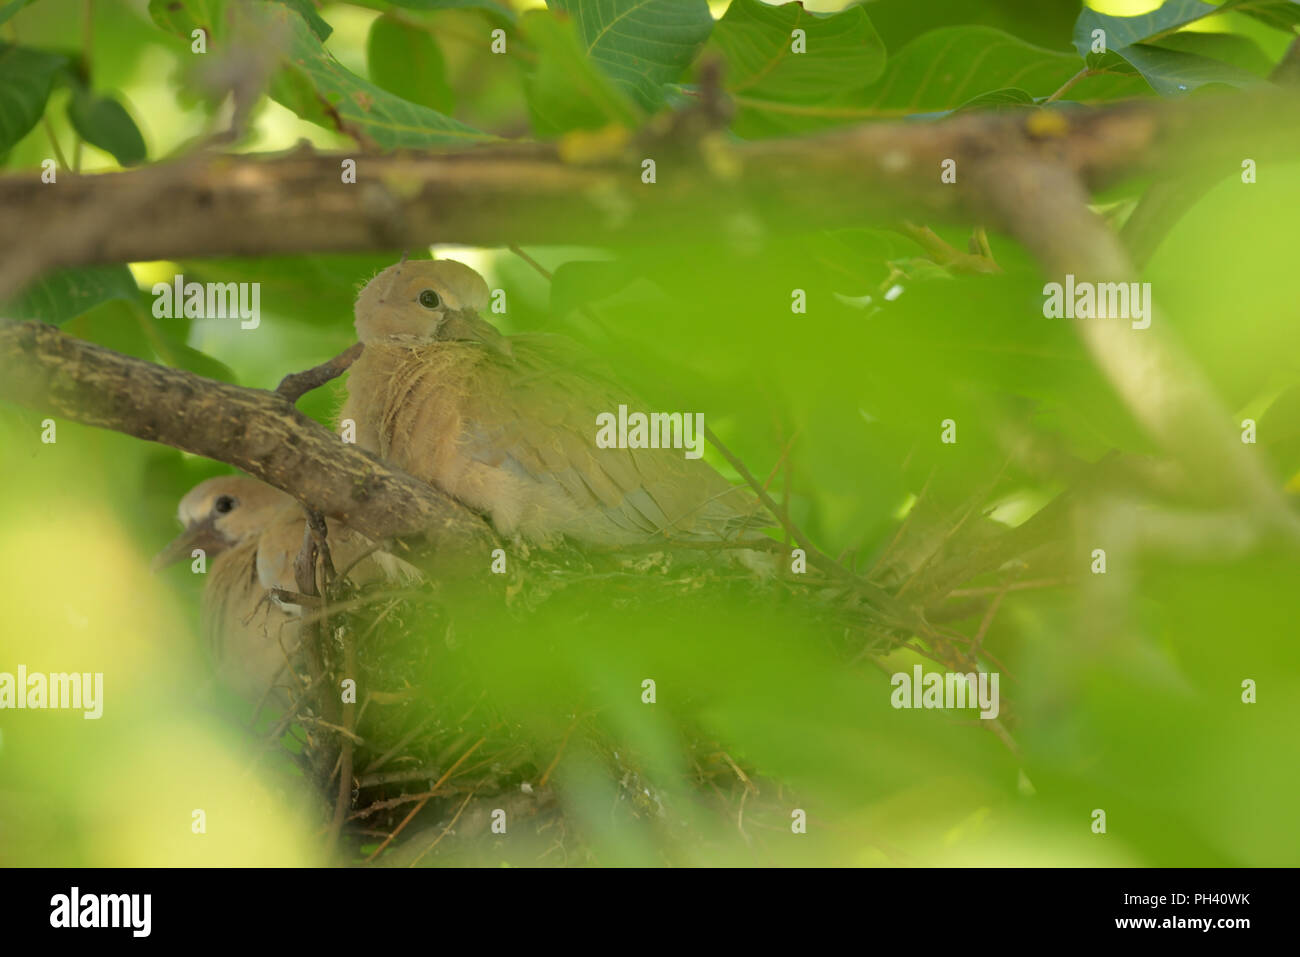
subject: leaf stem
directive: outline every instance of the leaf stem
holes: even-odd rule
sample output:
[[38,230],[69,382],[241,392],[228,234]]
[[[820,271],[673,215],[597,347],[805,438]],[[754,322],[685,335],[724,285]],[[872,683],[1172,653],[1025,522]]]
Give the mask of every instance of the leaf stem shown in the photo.
[[1095,71],[1091,68],[1085,66],[1067,81],[1044,101],[1046,103],[1054,102],[1062,96],[1083,79],[1093,75]]

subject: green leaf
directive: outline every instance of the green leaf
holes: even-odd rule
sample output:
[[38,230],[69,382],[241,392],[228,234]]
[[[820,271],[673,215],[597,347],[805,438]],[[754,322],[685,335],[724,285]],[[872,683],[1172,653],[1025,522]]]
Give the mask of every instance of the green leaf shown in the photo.
[[352,312],[359,286],[399,259],[400,252],[354,254],[325,254],[305,256],[277,256],[254,259],[242,258],[223,258],[181,262],[179,271],[189,281],[239,282],[260,283],[262,309],[269,312],[277,302],[289,317],[318,331],[333,330],[344,336],[351,336]]
[[35,0],[14,0],[0,7],[0,25],[2,25],[22,9],[30,4],[35,2]]
[[[862,7],[852,7],[836,14],[809,13],[797,2],[772,7],[757,0],[734,0],[714,31],[709,45],[718,49],[726,61],[725,83],[729,91],[753,99],[811,103],[869,85],[880,76],[885,66],[885,48]],[[804,30],[805,52],[794,52],[793,30]]]
[[[1005,103],[1013,96],[1007,90],[1021,90],[1032,99],[1046,99],[1078,74],[1081,65],[1076,55],[1039,48],[993,28],[965,26],[934,30],[912,41],[888,61],[883,77],[869,87],[812,104],[752,100],[740,94],[735,98],[742,109],[742,123],[736,131],[744,136],[788,134],[870,119],[941,113],[959,108],[987,94]],[[1125,76],[1099,75],[1086,78],[1071,86],[1071,99],[1083,102],[1098,102],[1151,93],[1150,86],[1134,73]],[[1127,71],[1133,69],[1117,59]]]
[[972,110],[1003,110],[1027,107],[1035,104],[1035,98],[1024,90],[1017,88],[1004,88],[981,94],[967,101],[957,108],[957,112]]
[[149,0],[148,11],[155,24],[164,30],[189,40],[194,29],[202,28],[210,39],[224,34],[224,18],[225,0]]
[[0,151],[8,150],[28,133],[42,117],[51,90],[54,77],[67,62],[66,57],[0,42]]
[[27,287],[12,305],[5,310],[6,317],[20,319],[33,319],[54,324],[59,324],[81,315],[100,304],[115,299],[134,301],[139,297],[139,290],[129,269],[124,265],[113,265],[64,269],[48,274]]
[[1135,44],[1124,48],[1119,54],[1142,75],[1156,92],[1164,96],[1174,96],[1211,83],[1218,83],[1239,87],[1251,86],[1260,82],[1258,77],[1232,65],[1197,55],[1147,44]]
[[[1015,88],[1039,98],[1051,95],[1075,75],[1080,67],[1077,57],[1036,47],[999,31],[982,27],[951,27],[927,33],[907,45],[890,62],[882,79],[859,98],[862,104],[878,115],[892,116],[951,110],[991,91]],[[1107,100],[1146,92],[1145,84],[1136,77],[1097,76],[1080,81],[1072,90],[1072,97],[1081,100]]]
[[1054,49],[1069,49],[1068,38],[1080,8],[1079,0],[981,0],[977,4],[967,0],[869,0],[863,5],[889,50],[896,50],[917,37],[934,29],[954,25],[983,26],[997,29],[1039,46]]
[[[283,31],[287,39],[285,71],[298,75],[298,80],[272,84],[271,96],[304,118],[335,129],[365,144],[387,149],[410,148],[486,141],[496,139],[428,107],[402,99],[346,69],[326,51],[303,19],[280,5],[255,8],[269,30]],[[308,102],[304,94],[310,91],[315,102]]]
[[156,318],[151,310],[137,302],[132,307],[134,319],[141,327],[157,359],[166,365],[187,370],[217,380],[238,384],[239,379],[230,367],[205,353],[190,347],[185,341],[191,327],[191,321],[179,318]]
[[585,55],[573,21],[537,9],[525,13],[520,22],[521,31],[537,54],[537,67],[525,82],[525,92],[534,130],[538,136],[553,136],[579,129],[599,129],[613,124],[633,128],[639,124],[640,111],[608,77]]
[[1225,63],[1181,49],[1154,45],[1159,41],[1170,39],[1185,26],[1234,6],[1244,13],[1251,0],[1217,6],[1194,0],[1169,0],[1156,10],[1139,16],[1116,17],[1085,9],[1075,23],[1074,44],[1082,57],[1096,57],[1092,50],[1094,30],[1103,30],[1107,53],[1118,55],[1134,67],[1158,94],[1169,96],[1187,92],[1212,82],[1244,87],[1257,81],[1253,75],[1229,63]]
[[1158,41],[1155,45],[1165,49],[1178,51],[1229,64],[1259,77],[1267,77],[1275,67],[1273,61],[1254,40],[1237,34],[1184,31],[1168,36]]
[[646,110],[654,110],[663,103],[665,84],[676,80],[693,60],[714,26],[706,0],[548,0],[548,7],[572,16],[586,54],[636,102]]
[[418,10],[463,9],[476,9],[488,15],[491,19],[508,24],[513,24],[519,15],[507,3],[494,0],[392,0],[392,6]]
[[1296,25],[1300,23],[1300,3],[1295,0],[1227,0],[1217,9],[1221,12],[1239,12],[1275,28],[1291,33]]
[[1123,17],[1106,15],[1086,8],[1079,15],[1073,31],[1073,43],[1082,57],[1091,51],[1093,29],[1104,29],[1107,49],[1117,51],[1138,43],[1153,43],[1168,38],[1188,25],[1210,16],[1229,13],[1241,13],[1288,32],[1300,23],[1300,3],[1295,0],[1228,0],[1218,5],[1192,0],[1169,0],[1156,10],[1137,16]]
[[552,314],[558,317],[566,317],[571,313],[619,293],[638,277],[633,269],[624,263],[613,261],[586,261],[579,260],[563,263],[555,270],[550,285],[550,304]]
[[444,58],[429,31],[384,14],[372,23],[367,42],[367,58],[371,79],[381,87],[409,101],[446,113],[453,108],[453,94],[447,82]]
[[1195,0],[1169,0],[1156,10],[1141,15],[1125,17],[1107,15],[1085,8],[1076,21],[1073,34],[1073,42],[1080,56],[1086,57],[1092,50],[1092,32],[1097,29],[1104,31],[1106,50],[1118,52],[1131,45],[1153,41],[1175,32],[1188,24],[1223,11],[1221,7]]
[[317,14],[316,9],[311,0],[276,0],[298,13],[306,21],[317,38],[323,42],[332,34],[332,27]]
[[85,141],[110,153],[123,167],[142,163],[146,157],[146,147],[142,136],[134,121],[123,106],[112,97],[104,96],[96,97],[89,90],[81,89],[76,91],[68,103],[67,114],[72,126]]

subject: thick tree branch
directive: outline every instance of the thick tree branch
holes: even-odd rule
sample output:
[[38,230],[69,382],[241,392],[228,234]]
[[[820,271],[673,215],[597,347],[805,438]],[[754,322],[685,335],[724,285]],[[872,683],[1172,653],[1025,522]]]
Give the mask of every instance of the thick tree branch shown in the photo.
[[[459,152],[383,155],[294,153],[273,157],[197,155],[172,164],[94,176],[61,175],[56,184],[43,184],[35,173],[0,177],[0,302],[12,296],[40,273],[57,266],[213,256],[389,249],[439,242],[477,245],[594,243],[726,230],[738,215],[792,230],[914,219],[973,222],[985,208],[980,189],[963,173],[970,162],[1030,157],[1059,165],[1093,189],[1135,174],[1156,171],[1163,177],[1196,165],[1238,169],[1244,147],[1252,157],[1300,154],[1300,99],[1288,91],[1191,100],[1130,102],[1096,110],[958,114],[938,122],[871,123],[804,137],[729,144],[718,138],[686,143],[675,133],[610,153],[573,157],[571,147],[514,143]],[[657,183],[641,181],[643,158],[657,159]],[[941,163],[957,161],[957,184],[940,182]],[[342,182],[343,160],[356,161],[356,183]]]
[[228,463],[295,496],[306,508],[344,521],[375,541],[423,532],[435,553],[451,553],[473,547],[490,547],[491,535],[482,519],[446,495],[360,449],[343,443],[339,437],[296,410],[288,399],[273,392],[240,387],[132,358],[63,334],[49,325],[27,322],[0,326],[0,397],[51,415],[122,432]]

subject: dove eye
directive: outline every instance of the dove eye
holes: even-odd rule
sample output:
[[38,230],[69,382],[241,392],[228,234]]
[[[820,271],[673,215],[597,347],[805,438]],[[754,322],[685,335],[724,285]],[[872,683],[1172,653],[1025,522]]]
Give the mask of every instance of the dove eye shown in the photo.
[[214,507],[214,511],[220,514],[225,514],[230,512],[236,505],[236,500],[232,497],[228,495],[222,495],[215,500]]
[[418,301],[424,307],[430,309],[437,309],[442,303],[440,296],[433,289],[425,289],[419,294]]

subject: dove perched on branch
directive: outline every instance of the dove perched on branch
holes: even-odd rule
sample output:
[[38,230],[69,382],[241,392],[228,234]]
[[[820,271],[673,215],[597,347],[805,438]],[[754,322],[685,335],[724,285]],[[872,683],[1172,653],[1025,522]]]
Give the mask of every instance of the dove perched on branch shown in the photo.
[[[185,530],[153,560],[156,569],[191,557],[193,548],[204,548],[207,564],[201,611],[204,637],[222,682],[251,700],[258,700],[272,686],[291,686],[287,662],[294,662],[300,639],[301,607],[276,601],[272,589],[297,592],[294,562],[302,548],[307,520],[302,507],[290,496],[250,477],[224,476],[203,481],[182,498],[177,514]],[[339,522],[327,521],[327,542],[335,569],[358,585],[380,580],[408,580],[419,576],[416,570],[388,553],[377,551],[368,539]]]
[[622,405],[649,411],[603,372],[570,340],[551,335],[504,336],[480,315],[489,303],[489,289],[480,275],[460,262],[444,260],[402,262],[381,272],[363,288],[356,303],[355,326],[365,349],[349,370],[348,397],[340,416],[355,421],[357,443],[488,515],[500,534],[549,545],[562,536],[595,545],[651,544],[665,540],[754,542],[769,521],[746,490],[734,487],[705,462],[672,448],[602,448],[597,444],[598,415],[614,413]]

